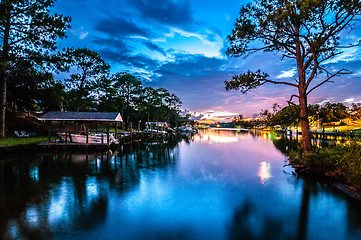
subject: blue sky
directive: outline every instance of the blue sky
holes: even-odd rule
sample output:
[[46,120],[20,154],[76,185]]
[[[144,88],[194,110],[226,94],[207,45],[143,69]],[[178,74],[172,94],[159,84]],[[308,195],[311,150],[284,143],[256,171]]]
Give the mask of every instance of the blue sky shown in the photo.
[[[245,95],[235,92],[227,92],[224,88],[224,81],[230,79],[232,75],[250,70],[261,69],[275,79],[286,79],[295,78],[295,66],[293,62],[287,61],[282,61],[278,55],[260,53],[247,58],[230,58],[224,54],[227,47],[227,37],[231,32],[241,6],[249,1],[221,0],[76,0],[58,0],[52,11],[72,17],[72,27],[69,31],[67,39],[59,41],[59,47],[85,47],[97,51],[111,66],[111,73],[126,71],[143,81],[144,86],[163,87],[180,97],[183,103],[183,108],[202,116],[217,119],[224,119],[228,116],[241,113],[249,117],[263,109],[271,109],[274,103],[284,106],[291,95],[296,93],[296,89],[285,86],[265,85]],[[309,103],[321,103],[328,100],[342,102],[361,102],[361,59],[360,48],[347,49],[345,53],[329,63],[330,67],[350,69],[354,74],[335,79],[335,83],[326,85],[313,92],[309,97]],[[358,39],[361,32],[356,29],[351,35],[343,35],[345,39]]]

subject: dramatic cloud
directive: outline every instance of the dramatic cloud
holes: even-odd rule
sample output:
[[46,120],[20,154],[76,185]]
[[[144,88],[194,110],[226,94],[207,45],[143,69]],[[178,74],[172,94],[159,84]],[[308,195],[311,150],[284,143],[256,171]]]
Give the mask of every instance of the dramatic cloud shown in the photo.
[[162,54],[162,55],[166,55],[166,54],[165,50],[157,45],[150,41],[145,41],[144,44],[151,50],[156,51]]
[[190,0],[180,0],[176,1],[168,0],[151,0],[153,1],[145,0],[128,0],[128,3],[134,7],[140,13],[141,17],[158,22],[162,24],[165,24],[173,26],[185,26],[189,25],[194,22],[192,15],[190,5]]
[[[258,53],[246,58],[231,58],[225,55],[228,44],[227,37],[231,32],[235,21],[238,16],[241,5],[249,1],[238,2],[233,0],[206,0],[193,1],[187,0],[125,0],[79,1],[63,0],[56,2],[54,11],[66,15],[73,16],[72,28],[68,39],[60,41],[61,47],[85,47],[98,51],[105,60],[111,64],[111,73],[127,71],[143,81],[146,86],[163,87],[181,98],[184,108],[197,113],[195,117],[200,119],[209,117],[230,119],[232,114],[242,113],[248,117],[258,113],[263,109],[271,109],[274,102],[284,106],[292,94],[297,94],[297,89],[292,87],[267,84],[244,95],[236,91],[226,92],[224,86],[224,81],[231,79],[232,75],[245,72],[249,70],[255,71],[259,69],[269,74],[272,79],[292,82],[296,82],[297,72],[293,59],[282,59],[279,55],[271,53]],[[350,74],[341,76],[334,79],[334,83],[328,83],[312,92],[309,96],[309,103],[319,103],[330,100],[351,103],[351,98],[355,101],[361,101],[361,83],[360,79],[361,75],[361,54],[360,47],[345,49],[343,54],[327,62],[327,70],[333,73],[343,68],[350,70]],[[361,38],[361,27],[356,25],[351,34],[344,32],[341,37],[342,44],[358,42]],[[321,76],[313,82],[313,87],[324,80],[326,76]]]
[[148,37],[151,35],[149,30],[140,27],[134,23],[127,20],[119,16],[111,16],[111,17],[99,20],[94,27],[94,29],[114,37],[138,36]]

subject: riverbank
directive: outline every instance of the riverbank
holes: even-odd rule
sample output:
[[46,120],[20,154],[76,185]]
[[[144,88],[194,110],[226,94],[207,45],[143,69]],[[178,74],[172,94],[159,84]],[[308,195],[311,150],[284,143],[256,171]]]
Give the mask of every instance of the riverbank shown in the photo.
[[340,178],[336,172],[324,171],[323,171],[319,169],[313,169],[309,167],[301,165],[293,164],[290,165],[295,168],[295,172],[300,176],[309,177],[314,178],[320,181],[336,191],[344,194],[360,202],[361,204],[361,189],[355,188],[357,187],[352,186],[343,179]]
[[48,141],[48,136],[32,136],[28,137],[19,138],[15,137],[8,137],[4,139],[0,139],[0,147],[15,146],[31,144],[35,144]]
[[17,152],[30,151],[34,151],[38,150],[38,144],[43,142],[47,142],[49,137],[45,136],[33,136],[31,137],[26,137],[22,138],[10,137],[4,139],[0,139],[0,153],[8,153]]
[[294,167],[297,174],[311,176],[323,180],[332,187],[343,192],[352,197],[361,201],[361,145],[356,142],[349,142],[348,144],[320,149],[318,148],[314,150],[314,152],[302,158],[300,153],[291,152],[289,155],[290,164]]
[[25,152],[43,150],[47,151],[58,150],[80,150],[84,151],[93,150],[101,150],[114,149],[118,148],[118,145],[127,145],[138,142],[162,142],[170,140],[174,138],[174,136],[168,133],[166,136],[158,134],[145,134],[141,132],[121,132],[119,139],[119,144],[113,144],[87,143],[70,143],[60,142],[56,141],[56,137],[51,137],[51,143],[48,142],[48,136],[40,136],[25,138],[8,138],[0,140],[0,153],[6,153]]

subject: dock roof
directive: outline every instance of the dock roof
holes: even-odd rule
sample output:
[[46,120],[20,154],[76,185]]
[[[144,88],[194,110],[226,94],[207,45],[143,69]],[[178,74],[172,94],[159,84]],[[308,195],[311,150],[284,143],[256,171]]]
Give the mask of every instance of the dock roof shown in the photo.
[[52,111],[45,114],[39,118],[37,119],[44,121],[84,121],[103,122],[123,122],[123,120],[120,113],[116,112],[64,112]]

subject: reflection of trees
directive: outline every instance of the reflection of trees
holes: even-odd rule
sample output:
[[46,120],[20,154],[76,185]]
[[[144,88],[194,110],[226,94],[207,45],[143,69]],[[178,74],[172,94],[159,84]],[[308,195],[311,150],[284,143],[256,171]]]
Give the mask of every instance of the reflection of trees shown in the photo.
[[361,206],[359,201],[357,200],[352,199],[348,205],[347,207],[348,225],[350,229],[351,230],[360,232],[361,230],[361,220],[360,222],[361,216]]
[[[11,237],[30,239],[49,239],[51,235],[51,230],[55,228],[66,228],[67,225],[74,224],[81,228],[87,228],[99,223],[105,216],[107,205],[107,195],[99,191],[96,196],[88,197],[86,178],[88,171],[86,167],[87,161],[81,162],[76,162],[80,159],[73,160],[71,154],[45,154],[31,157],[23,158],[17,161],[10,161],[3,164],[4,171],[1,178],[3,187],[1,194],[1,200],[0,209],[1,215],[0,234],[5,238]],[[57,203],[54,195],[64,183],[64,178],[68,179],[66,187],[66,204],[65,212],[67,221],[64,225],[63,217],[60,222],[54,222],[52,218],[51,208]],[[62,206],[55,206],[60,209]]]
[[288,155],[291,150],[295,152],[299,151],[300,147],[301,149],[301,144],[297,140],[293,140],[289,139],[284,135],[280,135],[280,138],[276,139],[273,139],[273,143],[276,148],[283,153],[283,154]]
[[[233,215],[233,220],[229,230],[229,239],[298,239],[302,240],[307,239],[307,235],[309,226],[309,215],[311,198],[317,199],[320,186],[316,180],[307,178],[309,179],[298,179],[295,184],[302,183],[302,195],[299,207],[299,211],[295,208],[295,214],[298,214],[298,228],[290,233],[285,231],[289,222],[281,220],[277,216],[273,217],[268,216],[262,217],[262,213],[259,213],[255,205],[247,200],[238,208],[235,211]],[[361,209],[359,202],[347,201],[347,208],[348,226],[355,234],[361,230]]]
[[175,141],[168,144],[163,144],[147,146],[140,144],[133,146],[126,146],[113,154],[109,153],[51,153],[25,156],[12,161],[0,161],[0,238],[51,239],[54,230],[58,232],[65,232],[83,229],[88,229],[100,224],[105,220],[108,208],[108,194],[111,189],[115,189],[121,193],[135,187],[140,181],[140,169],[148,168],[152,169],[165,167],[175,163],[176,155],[173,149],[179,142]]
[[[313,179],[310,177],[306,177],[302,180],[303,186],[302,193],[302,197],[299,220],[298,233],[298,239],[307,239],[307,228],[309,208],[309,204],[311,196],[316,196],[318,192],[317,180]],[[348,225],[351,231],[361,231],[361,208],[358,201],[354,202],[351,198],[346,200],[347,205],[347,209]],[[284,154],[287,156],[292,149],[294,152],[298,151],[301,146],[299,142],[292,140],[288,139],[285,135],[281,135],[281,138],[273,140],[274,146]],[[316,144],[321,147],[326,147],[330,144],[335,144],[335,140],[328,140],[314,139]]]
[[308,224],[309,206],[311,194],[311,188],[315,190],[317,193],[317,189],[314,181],[307,181],[306,178],[303,182],[302,197],[300,209],[299,221],[298,232],[298,238],[299,240],[303,240],[307,239],[307,226]]
[[[250,201],[246,200],[240,207],[235,210],[233,217],[233,221],[231,226],[229,230],[229,239],[246,239],[250,240],[257,239],[270,239],[268,240],[277,239],[294,239],[294,237],[288,234],[284,231],[286,222],[270,217],[264,217],[263,219],[259,219],[259,217],[257,214],[256,208]],[[253,222],[252,219],[256,219],[256,223]]]

